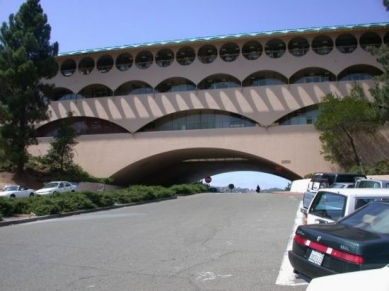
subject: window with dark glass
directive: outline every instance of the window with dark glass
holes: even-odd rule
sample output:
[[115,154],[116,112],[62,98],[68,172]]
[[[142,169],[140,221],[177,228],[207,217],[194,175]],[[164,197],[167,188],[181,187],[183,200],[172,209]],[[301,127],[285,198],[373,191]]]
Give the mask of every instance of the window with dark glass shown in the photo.
[[180,48],[177,53],[176,58],[176,59],[179,64],[184,66],[189,65],[195,60],[196,54],[193,48],[191,47],[185,46],[187,47]]
[[265,54],[271,58],[279,58],[283,56],[285,52],[286,48],[285,42],[280,39],[272,39],[268,41],[265,46]]
[[325,35],[319,35],[314,38],[312,42],[312,48],[314,52],[320,55],[325,55],[329,54],[332,50],[334,45],[333,42],[333,40],[329,37]]
[[66,77],[72,76],[73,75],[75,71],[77,66],[75,61],[72,59],[68,59],[62,63],[61,66],[61,74]]
[[261,55],[263,51],[263,48],[260,42],[256,41],[249,41],[244,44],[242,48],[242,53],[245,58],[249,60],[254,60],[258,59]]
[[211,45],[203,45],[198,51],[198,57],[199,61],[205,64],[208,64],[214,62],[217,57],[217,50],[215,46]]
[[339,35],[336,39],[336,47],[340,52],[345,54],[352,53],[357,47],[358,42],[354,35],[347,33],[346,33]]
[[152,64],[154,60],[154,58],[151,52],[146,50],[138,53],[135,60],[135,65],[140,69],[145,69],[149,68]]
[[133,58],[131,54],[129,53],[123,53],[118,56],[116,60],[116,66],[118,70],[123,71],[130,69],[133,63]]
[[97,70],[102,73],[106,73],[110,71],[112,69],[114,61],[112,57],[113,56],[108,55],[104,55],[99,58],[97,62]]
[[373,32],[366,32],[362,34],[359,41],[360,45],[364,50],[368,50],[369,47],[374,48],[372,47],[378,48],[380,47],[382,43],[382,39],[381,38],[377,33]]
[[232,62],[236,60],[239,56],[240,52],[240,49],[238,45],[234,43],[225,43],[220,49],[220,56],[223,61],[228,62]]
[[168,49],[162,49],[157,53],[155,58],[156,60],[157,65],[161,67],[169,67],[174,59],[174,54],[172,50]]
[[79,63],[78,68],[80,73],[84,75],[90,74],[94,68],[95,66],[95,62],[93,58],[89,57],[84,57]]
[[288,49],[289,53],[296,57],[300,57],[305,55],[308,53],[309,49],[309,43],[306,38],[300,37],[294,37],[296,38],[291,39],[288,44]]

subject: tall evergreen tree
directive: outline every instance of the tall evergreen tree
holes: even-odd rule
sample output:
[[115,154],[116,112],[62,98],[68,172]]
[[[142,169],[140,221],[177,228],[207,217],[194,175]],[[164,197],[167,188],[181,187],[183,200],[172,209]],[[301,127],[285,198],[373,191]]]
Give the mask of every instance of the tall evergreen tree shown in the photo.
[[48,109],[48,104],[44,99],[45,92],[53,87],[44,83],[56,74],[57,68],[54,58],[58,53],[58,43],[50,44],[51,27],[47,22],[47,17],[44,13],[39,0],[27,0],[20,8],[16,15],[10,14],[8,23],[4,22],[0,29],[0,104],[2,108],[0,116],[1,126],[0,131],[2,136],[7,142],[9,149],[9,157],[19,171],[23,171],[24,165],[28,158],[27,151],[28,146],[37,143],[34,125],[49,118]]
[[59,125],[57,133],[52,142],[49,150],[46,156],[50,163],[54,168],[58,168],[61,172],[73,164],[73,156],[74,158],[73,147],[78,143],[76,139],[78,135],[77,131],[73,125],[73,112],[68,112],[66,118],[62,119]]

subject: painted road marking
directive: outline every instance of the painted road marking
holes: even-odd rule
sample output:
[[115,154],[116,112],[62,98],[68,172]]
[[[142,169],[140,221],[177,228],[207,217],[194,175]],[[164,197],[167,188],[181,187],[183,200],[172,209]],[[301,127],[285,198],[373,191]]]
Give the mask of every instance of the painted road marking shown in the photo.
[[307,285],[309,284],[305,282],[299,283],[301,282],[296,282],[296,277],[294,273],[293,272],[293,268],[290,263],[288,257],[288,251],[292,249],[294,235],[297,227],[303,223],[303,215],[300,209],[302,206],[302,202],[300,202],[296,215],[295,222],[293,227],[291,236],[290,236],[286,251],[284,252],[284,256],[276,282],[276,285],[297,286],[303,285]]

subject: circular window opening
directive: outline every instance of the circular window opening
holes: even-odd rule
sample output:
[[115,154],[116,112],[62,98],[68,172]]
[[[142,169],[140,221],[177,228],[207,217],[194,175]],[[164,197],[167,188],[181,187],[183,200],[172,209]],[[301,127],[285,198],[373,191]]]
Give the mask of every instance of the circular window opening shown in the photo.
[[198,58],[202,63],[207,64],[211,63],[216,59],[217,55],[217,50],[215,46],[211,45],[204,45],[199,49],[198,54]]
[[283,56],[286,50],[286,46],[284,42],[282,40],[278,39],[273,39],[268,41],[265,47],[265,53],[271,58],[279,58]]
[[225,43],[220,49],[220,56],[224,62],[232,62],[236,60],[239,56],[240,52],[240,49],[238,45],[234,43]]
[[112,69],[114,61],[112,57],[113,56],[107,55],[103,55],[105,56],[100,57],[97,63],[97,70],[102,73],[106,73],[110,71]]
[[261,44],[257,41],[250,41],[246,43],[245,43],[242,48],[242,53],[245,58],[249,60],[253,60],[258,59],[261,55],[263,51],[263,48]]
[[312,48],[314,52],[320,55],[326,55],[330,53],[332,51],[333,47],[333,42],[331,38],[325,35],[322,35],[315,37],[313,41],[312,42]]
[[357,47],[357,40],[352,34],[346,33],[337,37],[336,42],[336,47],[340,52],[345,54],[352,53]]
[[72,76],[74,73],[76,69],[76,63],[73,59],[69,59],[62,63],[61,68],[61,74],[66,77]]
[[93,59],[94,58],[88,57],[84,58],[79,62],[78,68],[80,73],[86,75],[91,73],[95,66],[95,63]]
[[170,66],[173,61],[174,57],[174,53],[169,49],[161,49],[156,55],[156,63],[161,67],[166,67]]
[[154,59],[152,54],[148,51],[142,51],[138,53],[135,60],[135,65],[140,69],[146,69],[150,67],[153,62]]
[[302,37],[295,37],[289,41],[288,46],[289,53],[296,57],[300,57],[305,55],[308,53],[309,49],[309,44],[308,40]]
[[195,59],[196,55],[194,49],[190,47],[182,47],[184,48],[180,48],[177,53],[176,59],[178,63],[184,66],[186,65],[190,65]]
[[377,34],[373,32],[367,32],[363,34],[362,34],[359,41],[362,48],[367,51],[368,49],[373,47],[378,48],[381,46],[382,42],[381,37]]
[[116,66],[118,70],[123,71],[130,69],[133,63],[133,58],[131,54],[129,53],[123,53],[118,56],[116,60]]

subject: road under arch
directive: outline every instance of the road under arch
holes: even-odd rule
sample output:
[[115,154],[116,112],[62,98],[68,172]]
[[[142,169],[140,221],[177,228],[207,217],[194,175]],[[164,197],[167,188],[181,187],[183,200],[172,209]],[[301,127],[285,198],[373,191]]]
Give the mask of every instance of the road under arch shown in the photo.
[[205,177],[233,171],[254,171],[272,174],[289,180],[293,180],[301,178],[299,175],[269,160],[246,153],[232,150],[209,148],[193,148],[189,149],[174,150],[145,158],[118,171],[111,176],[115,183],[124,186],[141,184],[142,185],[159,185],[168,186],[176,184],[191,183],[197,182]]

